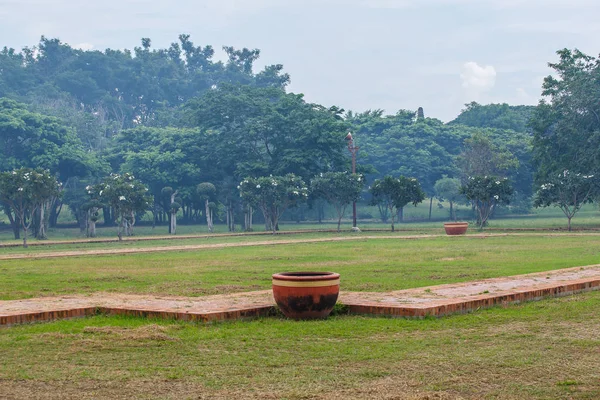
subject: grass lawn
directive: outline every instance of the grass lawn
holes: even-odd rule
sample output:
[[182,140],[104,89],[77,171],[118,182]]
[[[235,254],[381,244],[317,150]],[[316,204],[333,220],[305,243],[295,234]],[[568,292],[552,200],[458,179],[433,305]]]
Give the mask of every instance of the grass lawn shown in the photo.
[[[324,321],[290,321],[276,317],[202,325],[172,321],[102,316],[0,329],[0,398],[121,399],[137,398],[178,399],[184,398],[327,399],[600,399],[600,292],[596,292],[437,319],[414,320],[337,315]],[[596,234],[563,235],[531,234],[493,237],[446,237],[406,240],[377,238],[338,242],[279,244],[271,246],[216,248],[190,251],[12,260],[0,260],[0,300],[78,293],[110,292],[197,296],[270,288],[272,273],[287,270],[330,270],[342,273],[342,290],[384,291],[534,272],[599,263],[600,257],[600,236]],[[211,238],[177,241],[44,246],[26,251],[49,251],[134,246],[210,243],[338,236],[325,233],[310,233],[296,236]],[[0,254],[24,251],[5,247]]]
[[[530,214],[522,215],[503,216],[490,220],[486,231],[492,232],[496,230],[517,229],[555,229],[566,230],[567,220],[562,212],[554,207],[544,209],[534,209]],[[406,222],[396,224],[395,228],[402,232],[437,234],[443,233],[443,220],[447,218],[447,212],[434,207],[433,222],[426,221],[428,213],[428,202],[417,207],[407,207],[405,211]],[[572,219],[573,229],[600,229],[600,212],[597,205],[588,204]],[[297,223],[290,221],[282,221],[280,225],[281,231],[337,229],[337,220],[330,219],[321,224],[312,221]],[[78,228],[73,227],[67,228],[49,228],[48,235],[49,240],[71,240],[85,237]],[[390,231],[391,227],[390,223],[384,224],[380,221],[375,207],[364,207],[374,218],[358,220],[358,226],[363,229],[381,229]],[[135,236],[168,236],[168,226],[157,226],[153,228],[147,225],[139,225],[134,228]],[[179,235],[202,235],[207,234],[206,225],[180,225],[176,228]],[[15,240],[5,217],[0,211],[0,223],[4,221],[4,228],[0,230],[0,243],[21,243]],[[117,233],[117,227],[104,227],[100,224],[97,229],[97,237],[116,239]],[[349,231],[352,225],[351,216],[348,212],[342,223],[342,230]],[[226,226],[218,223],[215,227],[215,234],[228,234]],[[469,210],[463,207],[462,218],[468,219],[472,218]],[[255,232],[264,232],[264,225],[254,224]],[[475,232],[474,222],[470,220],[471,224],[470,232]],[[71,219],[60,219],[64,223],[74,223]],[[37,242],[34,238],[29,242]],[[242,229],[238,224],[237,228]]]
[[99,291],[195,296],[265,289],[270,288],[272,273],[290,270],[328,270],[342,273],[342,290],[363,291],[385,291],[543,271],[598,263],[600,259],[600,239],[598,235],[555,236],[541,235],[520,235],[500,237],[455,237],[423,238],[415,240],[381,239],[363,239],[341,242],[282,244],[272,246],[238,247],[189,251],[36,259],[0,260],[0,300],[77,293],[91,293]]
[[344,316],[336,316],[324,321],[297,322],[274,318],[204,325],[167,321],[98,316],[91,318],[0,329],[0,398],[122,399],[135,398],[179,399],[183,398],[332,399],[599,399],[600,393],[600,291],[574,296],[481,311],[473,314],[436,319],[414,320]]

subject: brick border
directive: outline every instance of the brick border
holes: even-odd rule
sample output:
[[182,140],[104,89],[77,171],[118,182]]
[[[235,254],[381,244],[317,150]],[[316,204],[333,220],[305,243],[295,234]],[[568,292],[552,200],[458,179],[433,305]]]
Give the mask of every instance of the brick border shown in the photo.
[[[441,299],[427,299],[421,303],[413,304],[398,304],[382,301],[371,301],[360,299],[360,292],[346,292],[359,300],[344,301],[343,294],[340,303],[346,306],[350,314],[422,318],[428,316],[444,316],[471,312],[500,305],[512,304],[591,291],[600,290],[600,275],[590,277],[559,281],[552,283],[545,283],[492,293]],[[150,307],[81,306],[36,312],[10,312],[6,315],[0,315],[0,327],[4,327],[21,324],[92,316],[97,314],[116,315],[124,315],[147,318],[158,318],[207,323],[205,322],[232,320],[270,316],[277,312],[274,304],[263,304],[239,305],[227,308],[222,307],[216,308],[212,311],[182,311],[158,307],[154,308]],[[438,286],[438,288],[451,286],[447,284]]]
[[370,315],[382,315],[398,317],[413,317],[422,318],[428,316],[435,316],[440,317],[455,314],[461,314],[501,305],[513,304],[569,295],[591,291],[600,290],[600,277],[595,277],[568,281],[560,283],[548,284],[502,292],[435,301],[430,301],[420,305],[387,305],[383,302],[364,302],[346,303],[351,314]]

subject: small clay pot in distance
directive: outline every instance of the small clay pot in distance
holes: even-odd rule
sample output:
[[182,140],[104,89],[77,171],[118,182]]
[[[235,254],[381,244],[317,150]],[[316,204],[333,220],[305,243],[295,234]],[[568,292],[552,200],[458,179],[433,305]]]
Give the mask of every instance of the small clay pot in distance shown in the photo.
[[468,222],[455,222],[451,223],[444,223],[444,228],[447,235],[460,235],[465,234],[468,228]]

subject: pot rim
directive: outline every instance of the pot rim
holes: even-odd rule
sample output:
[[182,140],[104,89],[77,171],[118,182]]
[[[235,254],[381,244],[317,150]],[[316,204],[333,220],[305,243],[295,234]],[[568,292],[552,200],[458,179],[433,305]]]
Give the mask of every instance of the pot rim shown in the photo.
[[282,281],[321,281],[336,280],[340,278],[340,276],[338,273],[330,272],[301,271],[296,272],[284,272],[273,274],[271,278]]
[[462,226],[470,224],[467,222],[448,222],[443,224],[445,225],[443,226]]

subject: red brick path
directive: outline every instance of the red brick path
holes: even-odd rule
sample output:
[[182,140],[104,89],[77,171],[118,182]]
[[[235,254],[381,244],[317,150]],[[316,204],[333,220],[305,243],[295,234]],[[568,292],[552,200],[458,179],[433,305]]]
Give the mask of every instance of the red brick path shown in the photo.
[[[588,266],[470,282],[435,286],[381,293],[367,292],[344,292],[340,294],[339,302],[348,306],[351,313],[415,317],[430,315],[441,316],[456,313],[463,313],[500,304],[505,304],[571,294],[586,291],[600,289],[600,264]],[[273,311],[274,304],[270,290],[201,297],[194,298],[100,293],[89,296],[77,295],[5,301],[0,301],[0,327],[23,323],[93,315],[98,312],[110,314],[123,314],[150,317],[171,318],[194,321],[226,320],[267,315]]]

